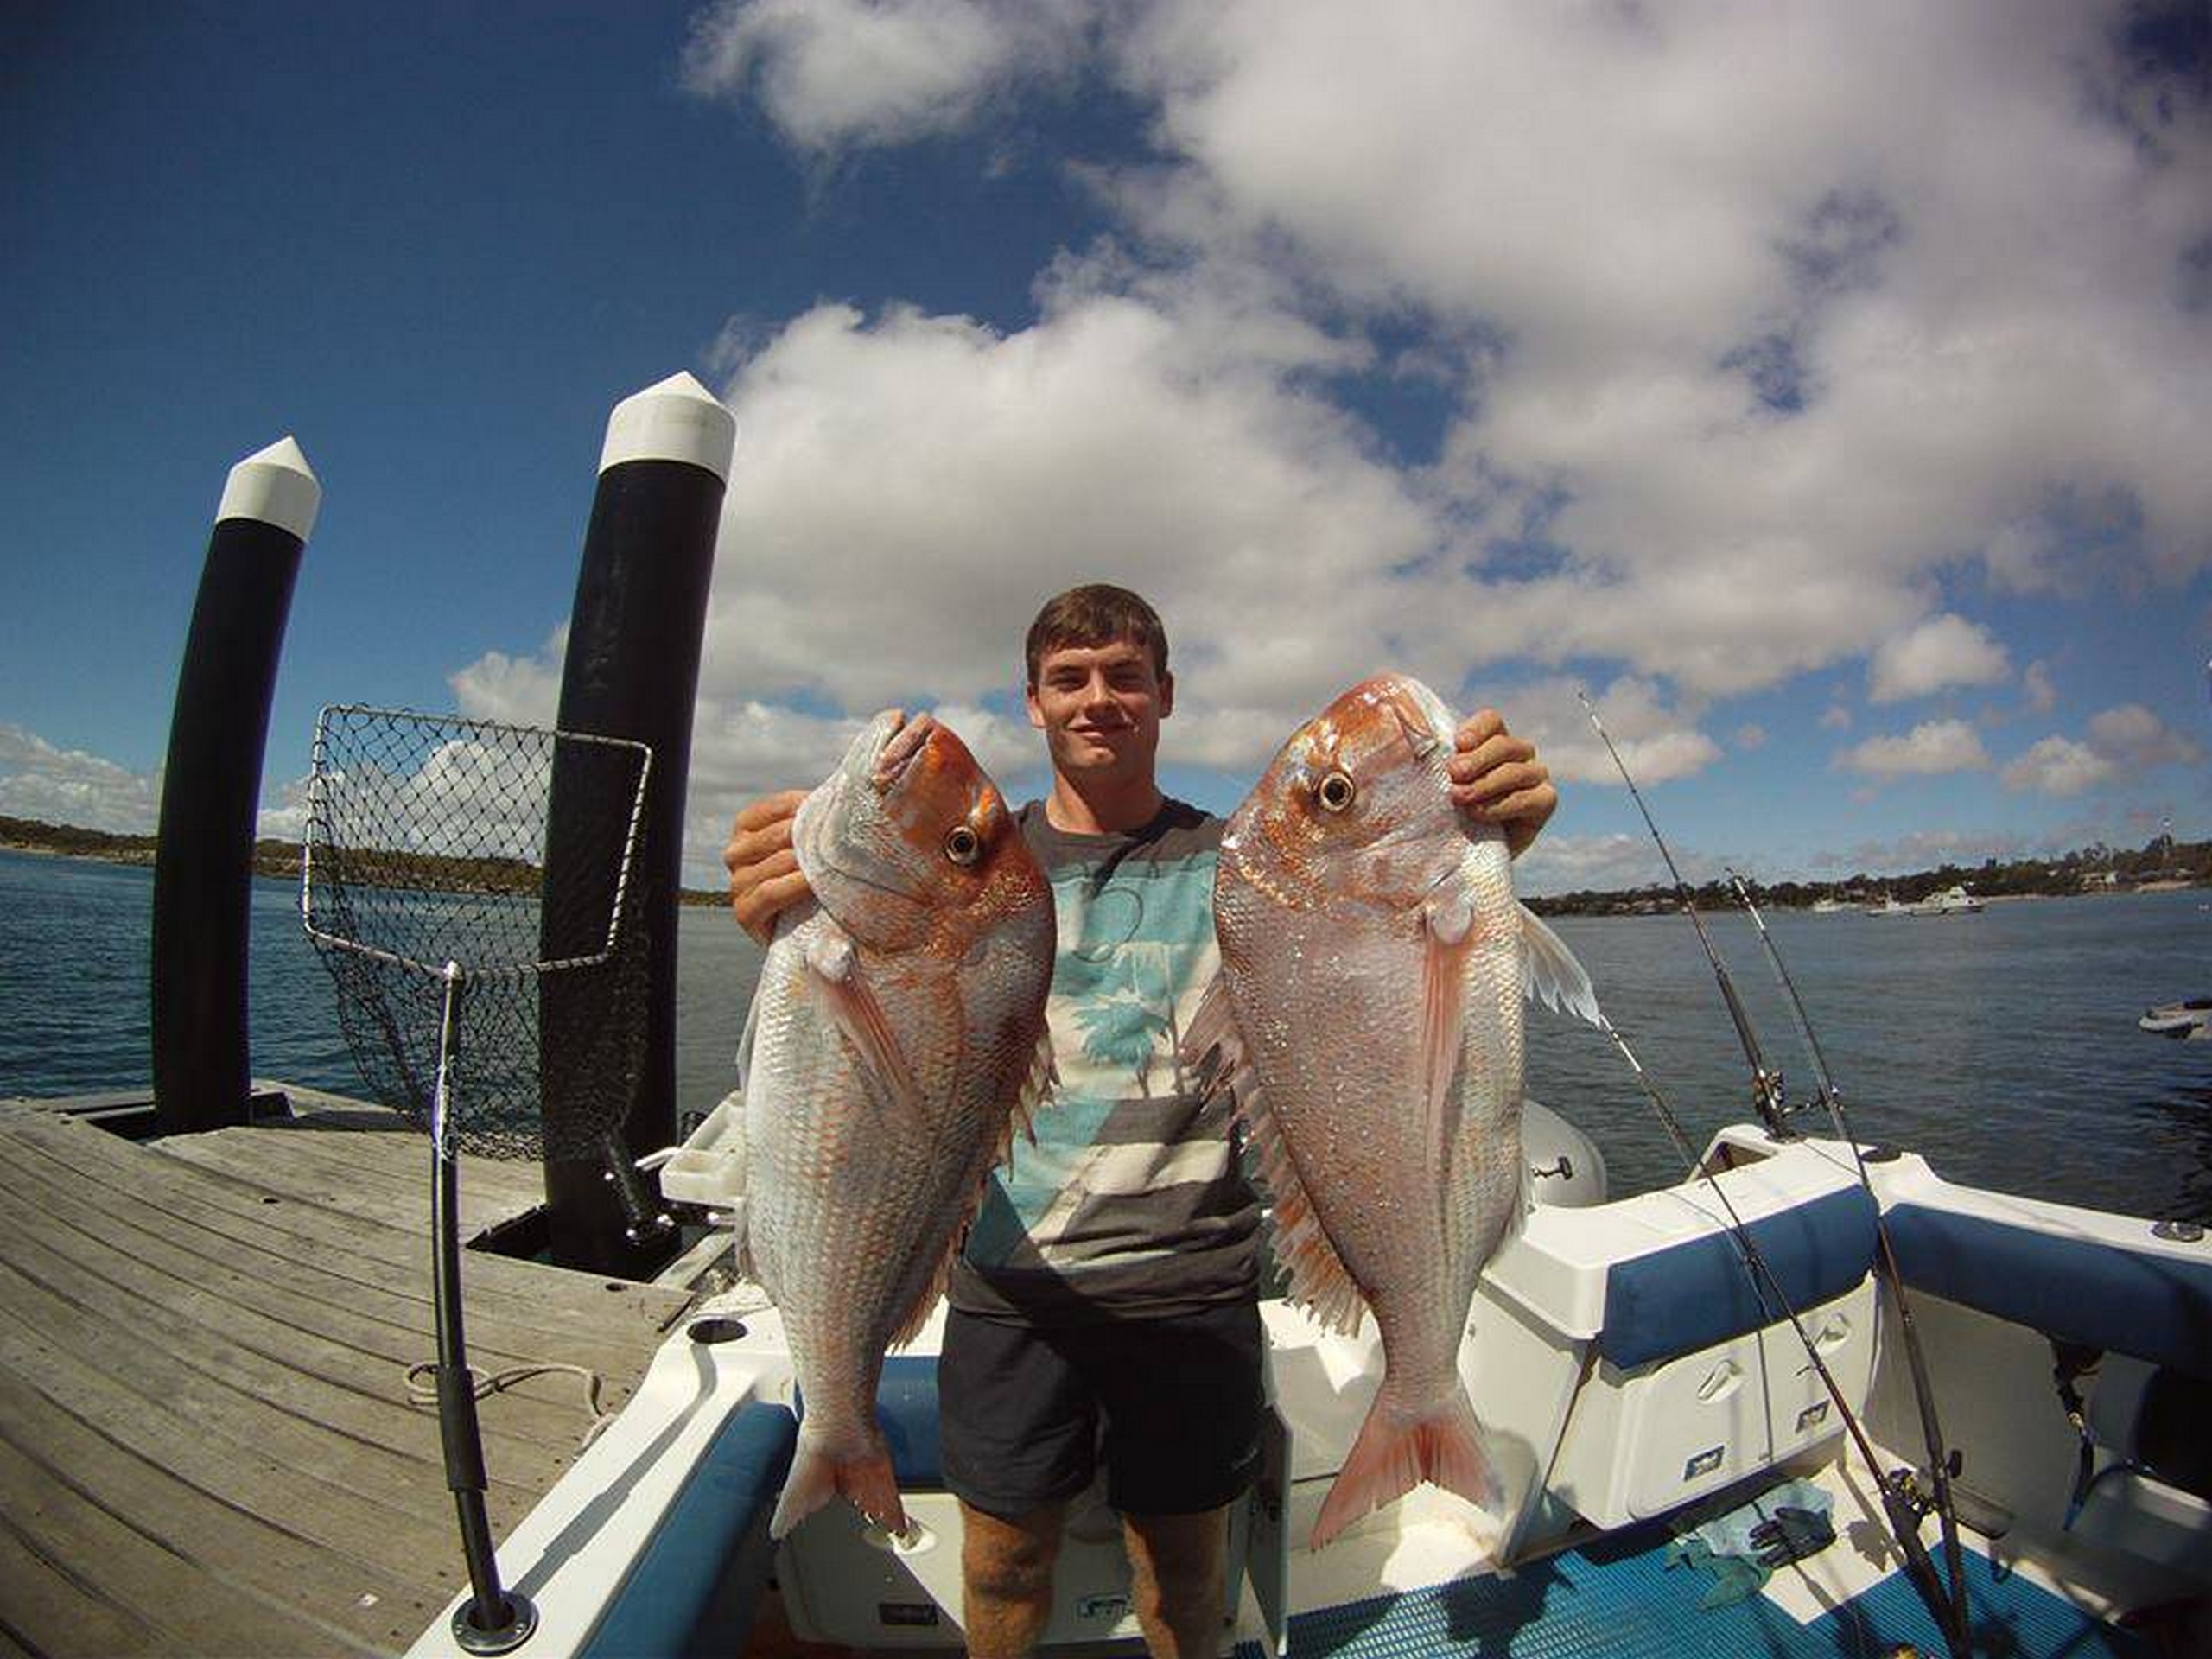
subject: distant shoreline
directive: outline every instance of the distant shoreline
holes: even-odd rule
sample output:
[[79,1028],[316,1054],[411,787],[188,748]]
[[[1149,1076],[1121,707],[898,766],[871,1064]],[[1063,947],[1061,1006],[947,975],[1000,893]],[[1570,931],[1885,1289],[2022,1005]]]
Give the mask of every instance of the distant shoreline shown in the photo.
[[[0,816],[0,851],[149,868],[156,862],[157,842],[153,836],[127,836]],[[302,871],[299,844],[264,838],[256,842],[252,867],[255,875],[296,882]],[[688,906],[716,906],[728,902],[728,892],[685,888],[680,891],[679,902]]]
[[[1818,900],[1833,899],[1851,913],[1891,898],[1906,906],[1957,885],[1987,904],[2018,899],[2181,889],[2212,886],[2212,842],[2177,843],[2162,836],[2133,851],[2092,845],[2050,860],[1986,861],[1973,868],[1946,864],[1929,870],[1884,877],[1859,874],[1838,881],[1749,883],[1755,898],[1764,907],[1808,910]],[[156,861],[156,840],[0,816],[0,850],[148,867]],[[1656,915],[1678,912],[1681,902],[1672,887],[1654,884],[1630,890],[1587,890],[1529,897],[1529,907],[1543,915]],[[298,880],[301,848],[294,842],[264,839],[255,843],[254,872],[272,879]],[[1714,880],[1693,891],[1694,904],[1718,912],[1738,907],[1733,888]],[[679,900],[686,906],[721,906],[728,901],[727,891],[684,888]]]

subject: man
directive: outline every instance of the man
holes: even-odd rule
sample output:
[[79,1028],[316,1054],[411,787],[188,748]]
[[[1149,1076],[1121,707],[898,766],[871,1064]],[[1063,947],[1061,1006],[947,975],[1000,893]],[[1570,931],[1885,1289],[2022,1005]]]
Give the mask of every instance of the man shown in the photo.
[[[1258,1207],[1232,1156],[1224,1103],[1202,1099],[1176,1060],[1176,1041],[1217,964],[1210,906],[1222,820],[1163,796],[1155,777],[1160,726],[1174,707],[1165,632],[1152,607],[1128,589],[1091,584],[1046,603],[1026,640],[1027,709],[1047,743],[1052,787],[1019,815],[1023,834],[1054,887],[1058,945],[1048,1012],[1059,1079],[1054,1099],[989,1190],[954,1272],[939,1370],[944,1469],[963,1513],[963,1621],[970,1652],[982,1659],[1030,1653],[1046,1624],[1066,1503],[1088,1486],[1103,1456],[1109,1502],[1122,1516],[1141,1626],[1155,1656],[1211,1656],[1218,1649],[1228,1507],[1249,1484],[1257,1465],[1262,1348],[1256,1295]],[[1502,825],[1516,855],[1537,836],[1558,799],[1533,748],[1484,709],[1456,733],[1452,794],[1471,817]],[[765,943],[778,913],[808,893],[791,845],[791,820],[805,791],[769,796],[740,811],[725,855],[737,919]]]

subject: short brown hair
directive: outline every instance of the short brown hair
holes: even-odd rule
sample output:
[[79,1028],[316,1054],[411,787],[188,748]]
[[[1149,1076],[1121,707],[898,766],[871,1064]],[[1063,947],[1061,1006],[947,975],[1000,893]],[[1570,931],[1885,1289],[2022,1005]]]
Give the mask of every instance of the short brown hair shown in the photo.
[[1166,677],[1168,649],[1165,628],[1151,605],[1135,593],[1116,585],[1096,583],[1075,587],[1046,602],[1027,632],[1025,649],[1027,686],[1035,689],[1040,662],[1046,652],[1065,646],[1092,647],[1126,640],[1148,652],[1156,677],[1163,681]]

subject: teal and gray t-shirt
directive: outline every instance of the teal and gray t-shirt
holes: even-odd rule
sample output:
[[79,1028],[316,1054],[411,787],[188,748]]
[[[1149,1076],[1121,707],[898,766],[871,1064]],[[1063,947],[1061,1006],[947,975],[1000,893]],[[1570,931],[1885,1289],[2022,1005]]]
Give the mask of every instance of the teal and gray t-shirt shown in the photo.
[[1040,801],[1023,808],[1019,821],[1054,891],[1058,946],[1047,1012],[1059,1085],[1035,1120],[1036,1144],[1018,1135],[1010,1166],[995,1173],[949,1286],[952,1305],[975,1313],[1063,1323],[1135,1313],[1167,1314],[1249,1296],[1255,1288],[1258,1205],[1233,1155],[1226,1099],[1203,1102],[1175,1057],[1181,1033],[1219,963],[1211,907],[1222,820],[1171,800],[1150,823],[1131,833],[1085,836],[1053,829]]

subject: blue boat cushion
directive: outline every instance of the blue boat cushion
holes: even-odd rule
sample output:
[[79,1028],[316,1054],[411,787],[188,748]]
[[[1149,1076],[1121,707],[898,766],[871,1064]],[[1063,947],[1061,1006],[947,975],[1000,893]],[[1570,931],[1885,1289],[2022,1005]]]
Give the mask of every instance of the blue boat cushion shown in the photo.
[[2126,1354],[2201,1377],[2212,1377],[2212,1259],[2190,1262],[2152,1255],[2087,1238],[2056,1235],[2005,1221],[1905,1203],[1890,1210],[1886,1220],[1900,1272],[1908,1285],[2050,1335],[2098,1349]]
[[942,1488],[944,1481],[938,1430],[938,1398],[935,1357],[894,1355],[886,1358],[878,1395],[878,1419],[889,1446],[899,1485],[903,1490]]
[[[1783,1322],[1789,1314],[1749,1265],[1733,1230],[1723,1230],[1615,1264],[1608,1270],[1603,1327],[1595,1342],[1599,1353],[1624,1370],[1691,1353],[1757,1329]],[[1777,1284],[1789,1310],[1801,1311],[1847,1293],[1864,1280],[1872,1266],[1876,1245],[1875,1203],[1863,1187],[1853,1185],[1747,1224],[1753,1245]]]
[[788,1471],[797,1436],[796,1419],[780,1406],[753,1403],[740,1409],[719,1428],[582,1649],[586,1659],[621,1659],[639,1654],[737,1653],[744,1645],[757,1599],[772,1567],[773,1551],[766,1538],[766,1517]]

